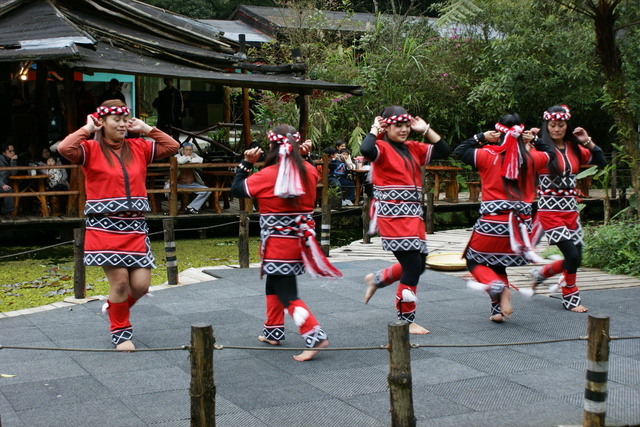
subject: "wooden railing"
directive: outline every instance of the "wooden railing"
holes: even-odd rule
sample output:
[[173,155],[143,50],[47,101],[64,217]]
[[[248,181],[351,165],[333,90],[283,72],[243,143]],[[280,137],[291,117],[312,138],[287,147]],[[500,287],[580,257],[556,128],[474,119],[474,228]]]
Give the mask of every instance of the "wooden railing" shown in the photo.
[[[223,211],[219,204],[220,197],[225,199],[228,195],[233,177],[238,163],[207,163],[178,165],[176,157],[170,157],[167,163],[153,163],[148,166],[147,181],[147,191],[152,211],[156,215],[161,209],[161,201],[168,193],[169,208],[168,213],[171,217],[178,215],[178,206],[179,196],[199,192],[213,192],[213,208],[218,212]],[[35,197],[43,204],[47,204],[50,196],[68,196],[66,216],[73,217],[82,217],[86,198],[86,193],[84,183],[84,175],[80,166],[76,165],[47,165],[45,166],[32,166],[0,167],[0,171],[12,171],[21,176],[25,176],[35,169],[37,174],[50,169],[67,169],[69,173],[70,190],[66,191],[39,191],[0,193],[0,198],[7,197],[21,198],[28,197]],[[205,188],[178,188],[178,169],[199,169],[209,186]],[[327,200],[328,176],[328,159],[326,155],[322,160],[318,160],[314,162],[321,170],[321,179],[317,186],[319,204]],[[49,216],[45,205],[42,210],[43,216]],[[165,189],[164,184],[169,181],[169,188]],[[239,209],[244,210],[242,203]]]

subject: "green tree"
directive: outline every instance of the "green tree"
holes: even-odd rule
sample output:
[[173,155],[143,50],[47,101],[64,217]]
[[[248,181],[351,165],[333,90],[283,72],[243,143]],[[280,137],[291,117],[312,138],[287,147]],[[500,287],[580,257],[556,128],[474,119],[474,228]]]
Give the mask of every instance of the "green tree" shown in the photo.
[[[621,0],[538,0],[530,3],[537,9],[547,11],[548,19],[557,21],[545,31],[547,38],[539,43],[546,43],[558,37],[564,37],[566,42],[562,50],[580,52],[573,62],[560,62],[556,59],[552,62],[559,71],[563,66],[569,73],[567,82],[576,84],[565,85],[576,95],[577,105],[596,114],[604,110],[612,119],[617,141],[623,148],[620,156],[629,164],[634,194],[630,202],[638,214],[640,191],[640,152],[637,129],[640,106],[638,80],[640,73],[640,63],[638,59],[640,51],[640,8],[637,2]],[[448,0],[443,3],[441,25],[456,22],[477,22],[481,19],[490,17],[497,3],[502,10],[508,1],[475,0]],[[584,85],[592,79],[604,89],[598,97],[596,92],[579,93],[591,85]],[[506,28],[502,27],[507,40],[519,33],[518,28]],[[511,12],[509,21],[517,21],[519,16],[528,16],[519,8],[511,8],[518,11],[517,15]],[[531,27],[540,27],[551,21],[537,19],[527,24]],[[581,47],[586,39],[591,43],[588,53]],[[599,105],[597,109],[584,103],[590,99]],[[492,21],[493,26],[500,29],[500,22]],[[588,78],[586,82],[575,79],[580,76]],[[595,70],[597,79],[590,76]],[[583,28],[587,28],[590,34],[586,35]],[[519,2],[522,7],[529,2]],[[577,62],[578,70],[572,72]],[[561,94],[567,91],[550,93]],[[593,68],[592,63],[599,65]],[[549,48],[545,51],[553,53]],[[538,56],[530,58],[535,60]]]

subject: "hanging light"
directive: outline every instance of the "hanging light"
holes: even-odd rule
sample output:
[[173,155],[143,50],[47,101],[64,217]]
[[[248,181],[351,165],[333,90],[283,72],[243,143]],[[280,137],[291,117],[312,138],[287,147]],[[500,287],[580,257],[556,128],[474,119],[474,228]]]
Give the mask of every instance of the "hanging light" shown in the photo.
[[30,68],[32,64],[32,61],[25,61],[21,63],[21,67],[19,71],[17,76],[20,80],[25,81],[28,79],[28,73]]

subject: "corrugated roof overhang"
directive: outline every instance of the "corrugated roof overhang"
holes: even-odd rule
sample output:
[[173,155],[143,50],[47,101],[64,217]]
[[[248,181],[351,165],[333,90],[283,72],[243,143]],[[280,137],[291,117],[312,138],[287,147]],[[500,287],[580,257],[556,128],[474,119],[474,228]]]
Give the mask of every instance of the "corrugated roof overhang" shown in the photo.
[[250,74],[217,72],[185,66],[142,55],[136,55],[135,53],[100,42],[96,46],[96,50],[78,47],[80,57],[62,61],[66,65],[74,70],[90,74],[96,72],[116,73],[162,77],[172,76],[178,78],[211,81],[224,86],[271,90],[275,91],[299,93],[310,93],[314,90],[332,91],[360,95],[364,94],[360,85],[347,85],[318,80],[308,80],[288,75]]

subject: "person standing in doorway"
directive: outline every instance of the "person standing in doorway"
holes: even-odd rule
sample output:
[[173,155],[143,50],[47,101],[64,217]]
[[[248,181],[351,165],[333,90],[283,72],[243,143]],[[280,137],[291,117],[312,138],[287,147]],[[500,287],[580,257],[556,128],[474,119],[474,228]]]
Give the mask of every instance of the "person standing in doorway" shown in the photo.
[[115,78],[112,78],[109,83],[109,87],[101,96],[98,102],[98,105],[102,105],[105,101],[115,99],[119,100],[123,103],[126,103],[125,97],[123,93],[121,92],[121,88],[119,80]]
[[158,116],[157,127],[168,134],[175,135],[171,127],[182,128],[182,119],[184,112],[184,103],[181,91],[173,86],[173,79],[169,78],[164,79],[165,88],[158,92],[158,96],[151,105],[158,110]]

